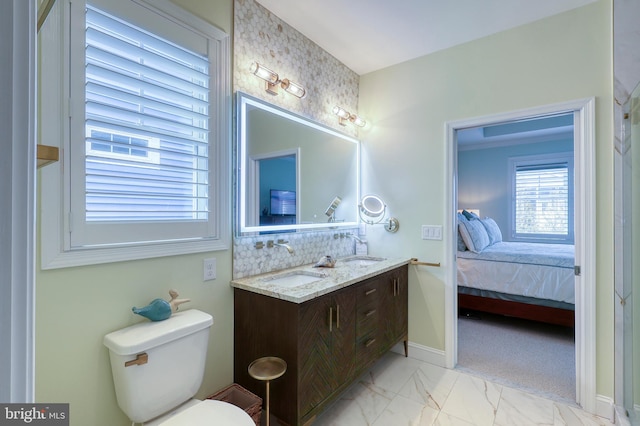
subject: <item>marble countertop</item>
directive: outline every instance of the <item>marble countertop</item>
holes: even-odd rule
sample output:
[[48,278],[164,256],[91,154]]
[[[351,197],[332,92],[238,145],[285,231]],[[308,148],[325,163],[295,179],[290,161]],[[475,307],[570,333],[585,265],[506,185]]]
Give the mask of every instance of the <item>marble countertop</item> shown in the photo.
[[[311,264],[303,265],[298,267],[257,275],[242,278],[231,281],[231,286],[237,288],[297,303],[301,303],[380,274],[410,263],[410,258],[377,258],[370,256],[356,256],[338,259],[333,268],[315,267]],[[290,276],[296,274],[302,274],[316,278],[311,282],[291,287],[284,286],[274,282],[277,278]],[[368,261],[372,259],[383,259],[372,263]]]

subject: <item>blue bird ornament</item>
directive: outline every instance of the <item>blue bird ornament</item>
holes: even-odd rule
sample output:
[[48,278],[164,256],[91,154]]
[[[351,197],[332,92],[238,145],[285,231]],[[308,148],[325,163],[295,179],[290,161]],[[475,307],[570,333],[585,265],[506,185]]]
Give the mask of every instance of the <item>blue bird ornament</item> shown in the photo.
[[146,306],[139,308],[133,307],[132,312],[147,318],[153,321],[160,321],[168,319],[172,314],[177,311],[180,304],[190,301],[190,299],[178,299],[178,293],[174,290],[170,290],[169,293],[171,297],[170,301],[158,298],[153,300]]

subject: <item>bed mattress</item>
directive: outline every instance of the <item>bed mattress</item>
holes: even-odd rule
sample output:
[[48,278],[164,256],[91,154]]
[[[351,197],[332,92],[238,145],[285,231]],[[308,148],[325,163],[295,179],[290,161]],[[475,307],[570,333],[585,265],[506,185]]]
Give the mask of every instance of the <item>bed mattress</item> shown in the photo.
[[546,299],[571,304],[575,304],[574,253],[574,245],[568,245],[502,242],[487,247],[480,253],[475,253],[468,251],[458,251],[457,264],[458,286],[466,287],[540,299]]

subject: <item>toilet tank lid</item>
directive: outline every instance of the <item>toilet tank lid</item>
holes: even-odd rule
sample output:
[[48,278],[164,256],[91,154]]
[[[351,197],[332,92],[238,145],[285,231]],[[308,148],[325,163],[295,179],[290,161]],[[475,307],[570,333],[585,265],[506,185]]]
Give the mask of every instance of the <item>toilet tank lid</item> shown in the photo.
[[213,325],[213,317],[207,313],[193,309],[175,313],[168,319],[161,321],[145,321],[113,332],[106,335],[103,340],[104,345],[108,347],[111,351],[119,355],[130,355],[139,353],[204,329]]

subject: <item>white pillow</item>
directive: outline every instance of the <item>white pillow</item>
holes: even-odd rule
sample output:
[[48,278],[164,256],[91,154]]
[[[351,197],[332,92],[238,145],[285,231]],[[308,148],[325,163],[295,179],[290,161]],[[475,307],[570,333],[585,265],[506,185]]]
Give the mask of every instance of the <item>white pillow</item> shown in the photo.
[[487,217],[480,220],[484,226],[487,232],[489,239],[489,245],[492,245],[498,242],[502,242],[502,234],[500,229],[496,222],[491,218]]
[[[468,249],[467,248],[461,234],[459,229],[458,229],[457,234],[457,250],[460,251],[465,251]],[[467,221],[467,219],[460,213],[457,214],[458,218],[458,228],[461,221]]]
[[489,237],[486,229],[480,220],[470,220],[465,222],[461,221],[459,225],[459,230],[466,245],[469,250],[475,253],[479,253],[490,244],[489,241]]

